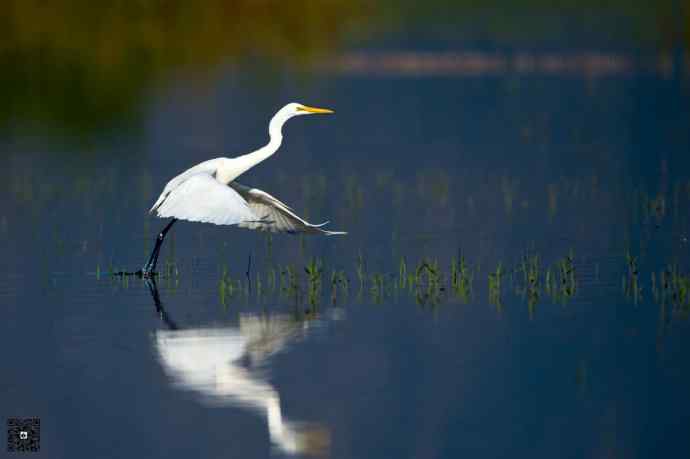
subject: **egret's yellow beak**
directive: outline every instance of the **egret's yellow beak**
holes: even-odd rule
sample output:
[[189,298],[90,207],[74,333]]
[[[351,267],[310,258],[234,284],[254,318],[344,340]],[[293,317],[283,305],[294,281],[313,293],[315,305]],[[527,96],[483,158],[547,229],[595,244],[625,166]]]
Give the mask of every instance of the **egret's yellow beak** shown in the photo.
[[309,113],[320,114],[330,114],[334,113],[334,111],[329,109],[306,106],[302,105],[297,108],[298,111],[304,111]]

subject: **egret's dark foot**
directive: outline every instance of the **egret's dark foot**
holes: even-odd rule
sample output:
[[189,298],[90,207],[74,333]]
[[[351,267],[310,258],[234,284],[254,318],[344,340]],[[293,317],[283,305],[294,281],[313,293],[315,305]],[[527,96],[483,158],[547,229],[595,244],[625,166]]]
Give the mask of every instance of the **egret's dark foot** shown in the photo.
[[134,272],[126,272],[124,271],[113,273],[113,275],[120,276],[134,276],[145,279],[153,279],[159,274],[155,271],[161,247],[166,235],[173,225],[177,220],[174,217],[157,236],[154,248],[148,260],[142,269]]
[[153,279],[157,276],[159,276],[158,272],[154,271],[155,267],[155,265],[151,266],[152,265],[148,264],[139,270],[134,274],[138,276],[139,277],[145,279]]
[[154,271],[150,270],[143,269],[145,270],[141,270],[137,271],[139,277],[146,279],[153,279],[160,274]]
[[133,272],[121,271],[115,272],[111,274],[114,276],[127,277],[131,276],[135,277],[148,279],[158,275],[158,273],[152,271],[148,271],[141,269],[143,270],[138,270]]

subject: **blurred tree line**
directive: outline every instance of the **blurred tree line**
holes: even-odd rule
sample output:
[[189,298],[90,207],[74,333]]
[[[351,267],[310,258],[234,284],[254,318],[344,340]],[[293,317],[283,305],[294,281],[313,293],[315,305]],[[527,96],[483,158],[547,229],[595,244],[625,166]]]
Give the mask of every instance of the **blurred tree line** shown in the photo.
[[548,41],[567,33],[554,18],[568,17],[617,34],[619,26],[624,39],[664,49],[683,48],[689,42],[688,27],[690,20],[688,0],[525,0],[512,2],[495,0],[384,0],[373,2],[361,0],[114,0],[4,0],[0,8],[0,94],[0,129],[25,122],[79,135],[130,120],[135,114],[139,101],[147,90],[174,71],[209,72],[220,63],[227,64],[257,57],[273,64],[302,69],[350,44],[360,44],[376,38],[405,37],[462,37],[476,35],[489,42],[512,43]]

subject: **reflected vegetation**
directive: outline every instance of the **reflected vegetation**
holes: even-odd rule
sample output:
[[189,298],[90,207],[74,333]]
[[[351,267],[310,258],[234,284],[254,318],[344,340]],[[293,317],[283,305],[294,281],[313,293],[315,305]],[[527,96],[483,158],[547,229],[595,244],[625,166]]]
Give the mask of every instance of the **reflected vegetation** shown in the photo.
[[160,300],[155,280],[146,280],[157,311],[167,329],[157,330],[154,335],[153,345],[162,367],[174,385],[195,394],[205,403],[213,407],[239,406],[254,412],[266,419],[271,444],[284,454],[300,454],[314,456],[325,456],[329,452],[330,434],[328,427],[318,424],[307,424],[288,419],[282,410],[279,391],[269,381],[267,371],[274,356],[287,350],[290,345],[304,338],[314,329],[320,327],[322,319],[314,315],[309,317],[275,313],[256,314],[240,313],[238,326],[181,328],[169,317]]
[[651,272],[651,291],[655,301],[662,306],[669,305],[672,307],[671,313],[687,318],[690,313],[690,274],[682,273],[677,265],[672,265],[658,273]]
[[[418,172],[415,179],[417,186],[413,187],[410,179],[387,171],[386,186],[377,185],[376,177],[385,173],[379,170],[363,171],[358,178],[348,174],[333,176],[311,175],[294,177],[294,182],[313,183],[321,196],[329,196],[330,202],[337,212],[333,219],[357,223],[371,208],[365,206],[364,197],[376,195],[379,204],[394,209],[389,225],[393,230],[391,239],[399,245],[408,245],[413,240],[433,232],[432,238],[438,238],[460,229],[463,223],[476,221],[478,214],[496,211],[496,223],[507,224],[519,218],[541,221],[542,217],[548,217],[548,223],[557,226],[576,212],[586,210],[589,216],[607,218],[626,216],[631,226],[653,224],[657,227],[690,218],[690,180],[680,178],[670,183],[667,190],[653,191],[639,185],[631,190],[615,181],[602,188],[596,175],[565,176],[543,184],[531,184],[529,190],[520,184],[520,177],[512,177],[501,172],[489,171],[478,180],[471,171],[457,170],[452,178],[439,167]],[[72,200],[80,214],[89,219],[94,216],[103,217],[99,202],[117,202],[111,212],[122,213],[133,207],[145,210],[153,198],[152,177],[144,170],[131,186],[132,193],[123,194],[119,183],[134,172],[129,169],[129,164],[99,168],[96,174],[90,167],[67,172],[76,176],[70,181],[54,180],[54,170],[25,167],[21,158],[10,164],[11,173],[0,186],[12,203],[29,208],[31,219],[37,220],[59,200]],[[581,221],[587,237],[609,221],[586,218]],[[303,199],[304,215],[317,214],[313,199]],[[689,235],[681,233],[682,226],[672,225],[677,242],[686,241]],[[4,219],[2,225],[7,229],[13,226],[13,215],[0,215]],[[420,218],[410,219],[409,214],[418,213]],[[428,224],[431,220],[436,223],[432,232]],[[148,225],[150,220],[144,219],[141,224]]]
[[627,272],[623,279],[623,289],[625,296],[632,301],[636,306],[642,298],[642,288],[640,284],[640,277],[638,265],[638,257],[634,256],[627,252],[625,257],[627,268]]

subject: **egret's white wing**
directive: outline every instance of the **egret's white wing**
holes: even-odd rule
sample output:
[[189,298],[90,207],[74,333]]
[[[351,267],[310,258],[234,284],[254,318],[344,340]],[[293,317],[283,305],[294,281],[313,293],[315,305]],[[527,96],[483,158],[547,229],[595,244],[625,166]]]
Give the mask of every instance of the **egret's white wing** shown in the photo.
[[304,233],[335,235],[348,234],[345,232],[324,230],[319,228],[329,222],[325,222],[318,225],[311,224],[301,218],[294,213],[290,207],[264,191],[255,188],[251,188],[232,181],[228,186],[235,190],[248,204],[255,216],[254,221],[248,221],[240,222],[238,226],[244,228],[273,232]]
[[187,179],[192,176],[203,172],[211,176],[217,170],[220,164],[225,158],[216,158],[214,159],[208,160],[198,164],[176,176],[167,183],[163,191],[155,203],[150,210],[150,213],[157,209],[170,194],[174,190]]
[[210,174],[206,172],[199,172],[187,176],[181,181],[161,199],[157,207],[153,206],[158,216],[163,218],[170,217],[191,221],[212,223],[219,225],[235,225],[244,222],[251,222],[258,219],[255,214],[244,199],[233,189],[219,182]]

